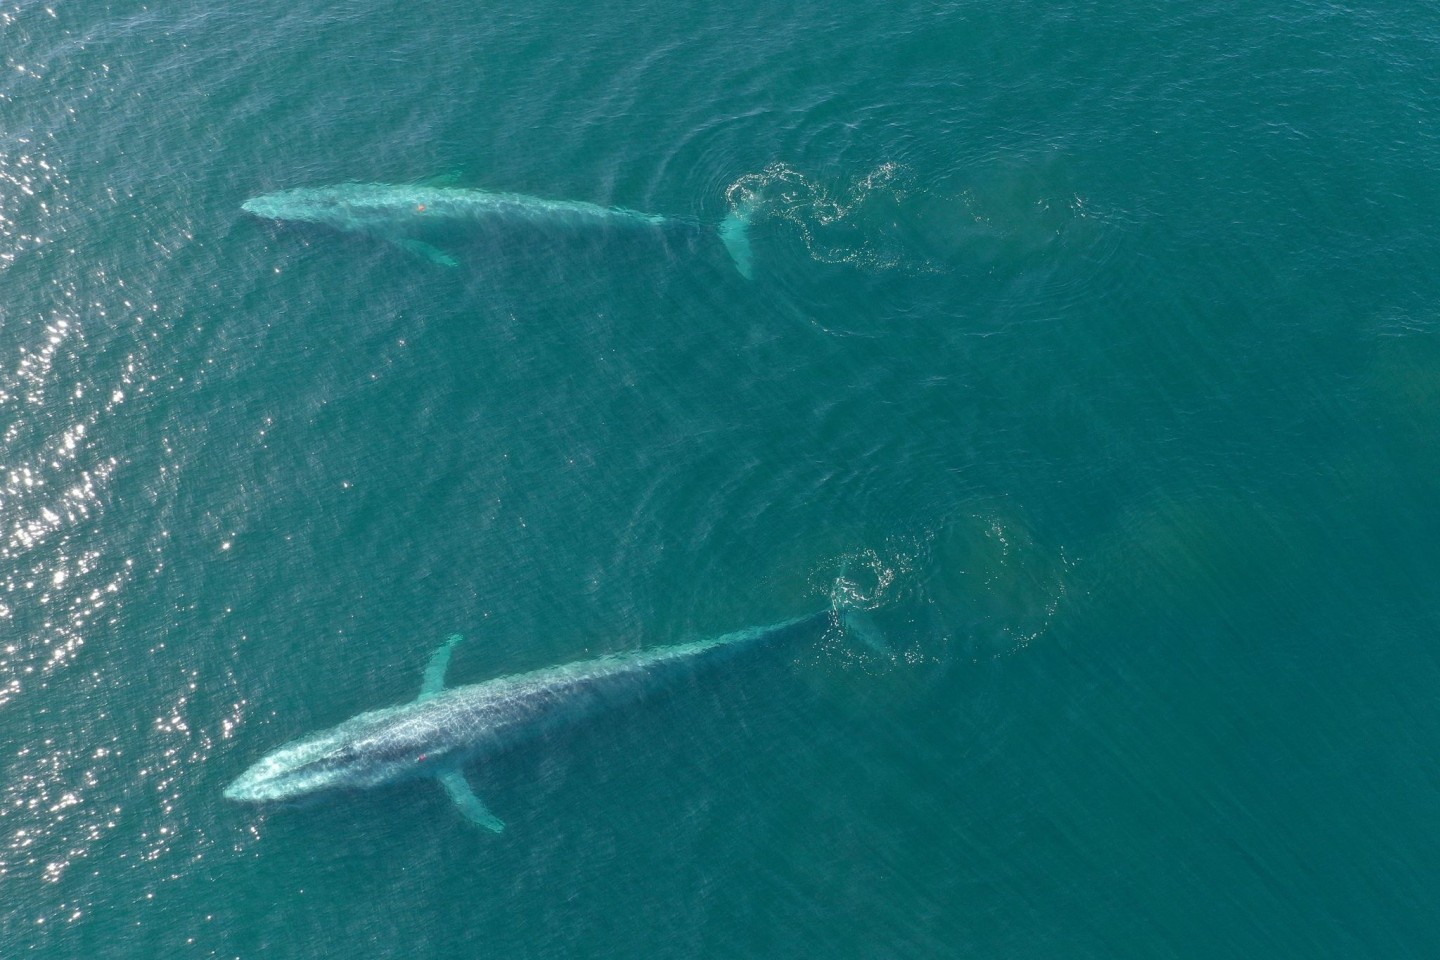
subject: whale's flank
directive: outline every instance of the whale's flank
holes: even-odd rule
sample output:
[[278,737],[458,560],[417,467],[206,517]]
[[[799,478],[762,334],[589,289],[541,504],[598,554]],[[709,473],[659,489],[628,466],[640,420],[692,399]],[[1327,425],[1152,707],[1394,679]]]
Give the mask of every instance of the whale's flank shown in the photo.
[[[666,217],[618,207],[607,207],[582,201],[554,200],[517,194],[433,184],[387,184],[351,182],[327,186],[294,188],[251,198],[243,203],[240,209],[256,217],[280,221],[318,224],[338,231],[374,236],[429,262],[448,267],[458,266],[458,259],[443,247],[446,238],[454,240],[455,230],[488,223],[517,222],[587,229],[606,226],[656,229],[673,222]],[[720,228],[721,238],[737,269],[748,278],[751,271],[749,246],[744,223],[732,224],[729,218]]]

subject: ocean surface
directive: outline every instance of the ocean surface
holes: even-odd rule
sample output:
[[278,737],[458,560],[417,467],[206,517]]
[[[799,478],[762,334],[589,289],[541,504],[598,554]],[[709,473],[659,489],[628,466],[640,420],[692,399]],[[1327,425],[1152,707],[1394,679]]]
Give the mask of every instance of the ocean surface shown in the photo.
[[[1418,3],[1199,2],[582,3],[282,2],[193,3],[0,2],[0,956],[288,958],[1434,958],[1440,949],[1440,7]],[[466,771],[506,831],[478,831],[425,779],[290,810],[227,802],[223,787],[279,743],[416,695],[428,656],[455,632],[454,684],[769,624],[842,604],[870,611],[888,650],[820,629]],[[645,211],[670,222],[633,231],[497,221],[454,239],[450,269],[370,235],[246,216],[240,204],[264,192],[348,182],[453,185]],[[741,206],[751,214],[753,277],[735,270],[716,227]]]

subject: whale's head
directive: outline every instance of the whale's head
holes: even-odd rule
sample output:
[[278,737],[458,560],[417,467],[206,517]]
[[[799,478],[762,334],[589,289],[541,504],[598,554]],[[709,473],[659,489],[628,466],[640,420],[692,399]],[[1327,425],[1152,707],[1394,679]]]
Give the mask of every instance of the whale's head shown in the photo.
[[386,225],[413,212],[417,203],[422,211],[426,196],[416,200],[413,190],[376,183],[337,183],[327,187],[296,187],[252,198],[239,205],[241,210],[265,220],[286,220],[290,222],[317,223],[339,230],[367,230]]
[[432,765],[422,747],[416,747],[408,736],[394,734],[389,728],[396,708],[365,713],[339,726],[288,743],[260,759],[223,790],[227,799],[245,802],[293,802],[332,791],[364,788],[391,781],[430,774]]
[[249,199],[240,205],[240,210],[266,220],[296,220],[307,223],[324,223],[331,226],[345,227],[353,218],[354,190],[347,190],[351,183],[335,187],[299,187]]
[[290,743],[272,752],[254,764],[224,790],[226,799],[249,802],[281,802],[297,800],[311,795],[345,787],[352,777],[358,756],[355,745],[347,738],[334,737],[329,732]]

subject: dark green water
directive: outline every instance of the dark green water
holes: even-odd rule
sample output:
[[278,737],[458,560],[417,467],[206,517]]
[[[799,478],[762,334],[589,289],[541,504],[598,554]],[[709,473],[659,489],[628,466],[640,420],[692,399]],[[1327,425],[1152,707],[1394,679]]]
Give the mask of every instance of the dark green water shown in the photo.
[[[1440,13],[1424,5],[971,3],[737,5],[257,3],[207,7],[9,3],[0,14],[0,957],[1434,957],[1440,950],[1440,654],[1440,278]],[[468,772],[508,830],[495,837],[466,824],[434,783],[417,782],[304,809],[267,811],[222,801],[223,786],[281,741],[414,696],[429,651],[458,630],[455,683],[720,633],[822,609],[840,577],[893,643],[889,660],[818,635]],[[238,208],[257,193],[344,181],[411,182],[454,171],[467,186],[640,209],[682,222],[650,234],[490,228],[459,245],[449,270],[367,237],[249,219]],[[758,197],[753,281],[734,271],[713,228],[743,193]]]

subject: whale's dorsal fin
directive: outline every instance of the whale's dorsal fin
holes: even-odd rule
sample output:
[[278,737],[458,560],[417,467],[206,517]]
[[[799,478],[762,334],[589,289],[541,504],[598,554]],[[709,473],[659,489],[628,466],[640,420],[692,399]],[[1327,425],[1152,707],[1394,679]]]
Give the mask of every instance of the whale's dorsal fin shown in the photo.
[[450,798],[469,821],[496,833],[502,832],[505,825],[503,821],[496,817],[476,795],[460,771],[452,769],[437,775]]
[[435,696],[444,689],[445,677],[453,647],[463,638],[458,634],[453,634],[432,654],[424,673],[421,691],[416,701],[422,702]]

